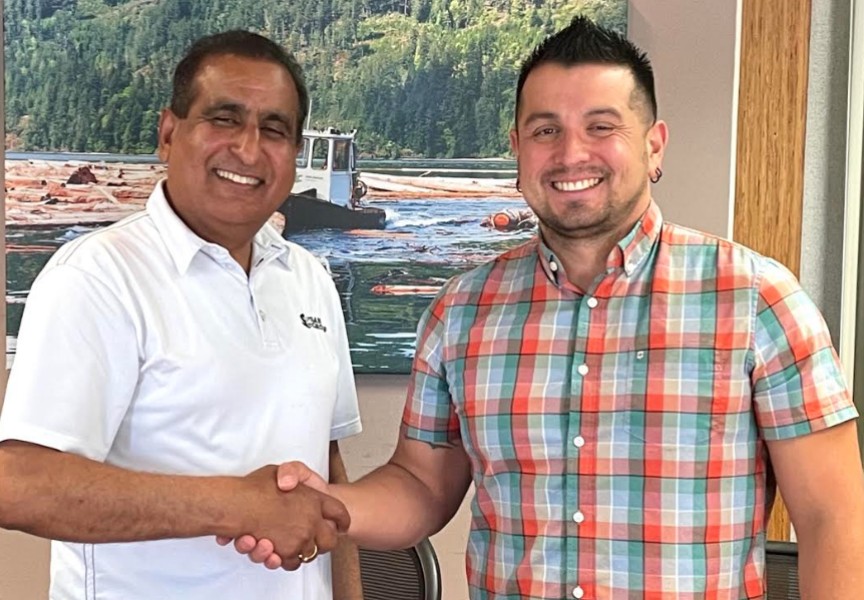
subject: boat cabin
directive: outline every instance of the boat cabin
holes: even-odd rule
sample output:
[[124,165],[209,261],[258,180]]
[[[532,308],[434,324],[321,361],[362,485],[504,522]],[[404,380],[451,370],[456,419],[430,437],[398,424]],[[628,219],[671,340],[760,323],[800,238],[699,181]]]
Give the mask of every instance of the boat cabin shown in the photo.
[[366,189],[359,180],[359,173],[357,169],[357,151],[354,139],[356,131],[345,133],[331,127],[324,130],[304,130],[302,145],[296,159],[297,173],[292,193],[299,194],[315,189],[316,198],[347,208],[356,208]]

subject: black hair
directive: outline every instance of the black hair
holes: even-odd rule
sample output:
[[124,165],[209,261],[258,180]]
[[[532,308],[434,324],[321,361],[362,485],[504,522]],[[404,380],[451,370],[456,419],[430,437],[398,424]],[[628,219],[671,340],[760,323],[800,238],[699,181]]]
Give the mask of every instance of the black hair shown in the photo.
[[273,62],[284,67],[294,82],[299,97],[299,112],[297,116],[296,133],[298,144],[302,139],[303,124],[309,111],[310,101],[301,66],[291,53],[268,38],[252,32],[241,30],[231,30],[201,38],[192,45],[175,69],[173,77],[173,87],[170,107],[172,112],[180,118],[186,118],[196,95],[195,80],[203,63],[209,58],[217,56],[231,55]]
[[576,16],[567,27],[549,36],[536,47],[521,67],[516,92],[516,107],[515,114],[518,119],[522,89],[530,72],[540,65],[547,63],[554,63],[569,67],[585,64],[603,64],[627,67],[633,75],[637,89],[648,103],[650,109],[651,123],[657,120],[657,104],[655,92],[653,70],[647,55],[624,36],[612,30],[597,25],[584,16]]

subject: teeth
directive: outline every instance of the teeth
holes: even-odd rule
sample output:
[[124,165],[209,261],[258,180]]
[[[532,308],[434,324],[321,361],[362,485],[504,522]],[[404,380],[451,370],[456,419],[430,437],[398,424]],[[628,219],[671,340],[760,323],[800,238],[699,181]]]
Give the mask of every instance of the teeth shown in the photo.
[[253,186],[263,183],[261,179],[241,175],[228,171],[218,169],[214,172],[220,177],[239,184]]
[[591,179],[587,179],[576,181],[567,181],[553,182],[553,187],[557,190],[567,192],[581,191],[595,186],[599,184],[601,180],[600,178],[593,178]]

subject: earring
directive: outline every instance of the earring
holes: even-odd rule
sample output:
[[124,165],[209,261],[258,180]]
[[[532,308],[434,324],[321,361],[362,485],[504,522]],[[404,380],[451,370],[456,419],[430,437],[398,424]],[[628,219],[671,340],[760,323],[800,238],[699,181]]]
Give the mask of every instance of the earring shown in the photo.
[[650,178],[651,183],[654,184],[658,183],[659,181],[662,177],[663,173],[661,168],[659,167],[658,166],[654,173]]

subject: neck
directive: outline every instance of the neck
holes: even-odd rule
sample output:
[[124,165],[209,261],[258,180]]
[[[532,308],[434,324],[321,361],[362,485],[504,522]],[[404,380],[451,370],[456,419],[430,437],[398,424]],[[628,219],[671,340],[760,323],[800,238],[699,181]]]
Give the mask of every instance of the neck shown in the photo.
[[232,257],[242,267],[248,276],[251,269],[252,249],[252,245],[250,241],[245,246],[233,249],[228,247],[229,253]]
[[166,197],[172,210],[190,230],[205,241],[219,245],[228,250],[230,255],[244,270],[248,274],[251,268],[252,248],[252,241],[259,228],[251,231],[249,227],[244,225],[238,225],[222,228],[218,231],[208,228],[205,223],[195,222],[179,211],[166,193]]
[[[206,241],[221,246],[226,249],[231,257],[242,267],[248,276],[251,268],[252,254],[252,241],[254,238],[254,233],[250,236],[246,228],[236,232],[211,232],[202,231],[198,228],[190,227],[197,235]],[[239,235],[230,235],[236,233]]]
[[618,227],[609,231],[595,233],[583,236],[562,234],[540,223],[540,230],[546,244],[555,254],[562,265],[570,283],[584,291],[590,290],[596,278],[606,271],[609,255],[620,241],[634,226],[643,215],[643,211],[637,213]]
[[553,251],[563,267],[569,282],[581,290],[586,291],[590,289],[595,279],[606,270],[607,258],[621,237],[610,235],[599,238],[575,238],[562,235],[541,225],[541,231],[546,245]]
[[251,268],[252,250],[253,239],[257,230],[250,232],[249,227],[236,226],[218,231],[212,231],[202,226],[195,226],[187,222],[187,226],[197,235],[206,241],[221,246],[227,250],[231,256],[244,270],[248,274]]

